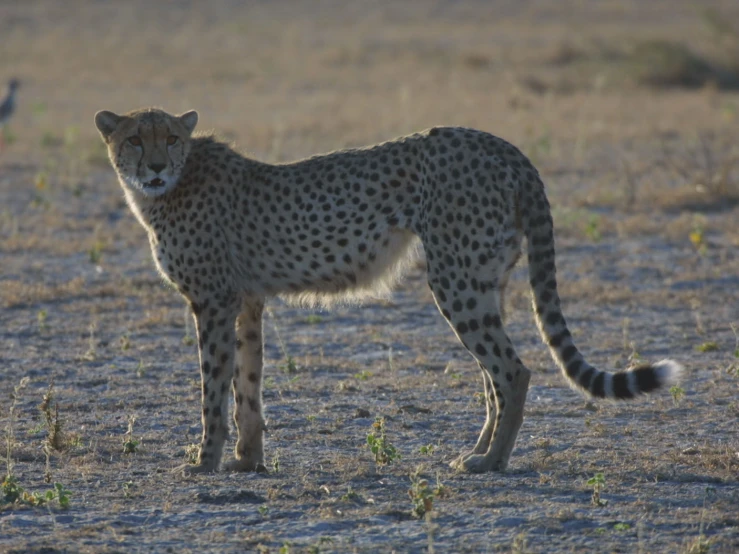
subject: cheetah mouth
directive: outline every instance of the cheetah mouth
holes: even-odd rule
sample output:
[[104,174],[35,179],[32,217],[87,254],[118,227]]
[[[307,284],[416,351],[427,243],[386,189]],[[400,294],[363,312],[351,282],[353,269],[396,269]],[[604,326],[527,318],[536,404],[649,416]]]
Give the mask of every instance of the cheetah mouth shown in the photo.
[[164,182],[161,178],[155,178],[150,181],[146,183],[144,183],[144,187],[154,189],[163,187],[165,183]]

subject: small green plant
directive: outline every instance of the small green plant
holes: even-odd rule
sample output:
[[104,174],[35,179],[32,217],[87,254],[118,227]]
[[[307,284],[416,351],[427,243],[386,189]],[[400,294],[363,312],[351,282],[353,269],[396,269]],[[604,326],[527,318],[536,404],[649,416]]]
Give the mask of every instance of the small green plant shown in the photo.
[[97,352],[95,347],[96,343],[95,334],[96,326],[94,322],[89,325],[88,350],[83,354],[82,359],[89,361],[94,361],[97,357]]
[[705,221],[703,217],[696,216],[693,220],[693,225],[689,235],[689,239],[699,254],[702,255],[706,254],[707,250],[705,239]]
[[432,455],[435,448],[433,444],[430,444],[422,446],[419,449],[419,453],[426,455]]
[[47,320],[48,314],[46,310],[42,308],[37,314],[37,319],[39,331],[41,333],[45,333],[48,329]]
[[297,372],[298,368],[297,364],[292,356],[288,355],[285,359],[285,363],[281,364],[278,368],[285,373],[289,374],[293,374]]
[[623,522],[619,522],[614,525],[613,529],[616,531],[623,532],[628,531],[631,527],[631,525],[627,523]]
[[185,447],[185,457],[186,463],[191,464],[196,464],[198,459],[199,451],[199,444],[192,443]]
[[280,349],[283,355],[285,361],[282,365],[278,366],[284,373],[291,374],[295,373],[299,370],[297,364],[294,358],[288,353],[280,332],[276,322],[276,319],[272,311],[268,307],[267,312],[270,316]]
[[355,374],[354,373],[354,378],[361,381],[365,381],[369,379],[372,375],[368,370],[363,370],[359,372]]
[[597,473],[587,481],[587,485],[593,487],[592,497],[592,501],[593,505],[601,507],[607,505],[607,500],[605,500],[600,496],[606,484],[604,474],[599,472]]
[[258,511],[261,516],[265,518],[269,511],[269,507],[265,504],[263,504],[257,507]]
[[124,497],[124,498],[129,499],[133,496],[133,492],[136,486],[134,482],[129,480],[129,481],[123,483],[122,486]]
[[48,188],[48,174],[42,171],[37,173],[34,178],[34,187],[35,189],[33,193],[32,204],[37,207],[46,208],[49,206],[49,201],[46,195]]
[[422,518],[428,514],[433,508],[433,504],[434,498],[442,497],[446,492],[446,488],[439,482],[437,476],[437,483],[435,487],[430,486],[429,482],[420,476],[421,467],[419,467],[414,474],[411,475],[411,487],[408,492],[410,498],[413,506],[411,512],[415,517]]
[[49,448],[60,452],[66,449],[67,445],[63,431],[63,422],[59,415],[59,410],[58,403],[54,401],[54,406],[52,409],[52,402],[54,398],[54,383],[51,381],[39,407],[45,422],[45,426],[47,431],[46,444]]
[[677,406],[685,395],[685,391],[679,385],[675,385],[668,389],[673,399],[673,403]]
[[713,341],[707,341],[697,346],[696,349],[698,352],[705,353],[719,350],[719,344]]
[[126,332],[120,337],[119,342],[119,346],[122,351],[126,351],[130,349],[131,345],[130,336],[128,332]]
[[6,474],[0,487],[3,493],[3,499],[5,503],[12,504],[22,504],[35,507],[43,506],[56,500],[62,509],[67,509],[70,503],[71,493],[62,483],[54,483],[53,488],[45,493],[31,492],[26,491],[18,482],[15,476]]
[[103,244],[99,241],[96,240],[88,251],[88,255],[90,263],[97,264],[101,261],[102,255]]
[[387,439],[385,425],[385,418],[378,416],[373,424],[373,430],[367,436],[367,444],[374,456],[375,462],[378,466],[387,465],[397,460],[401,457],[397,450]]
[[146,366],[143,361],[144,360],[140,359],[137,366],[136,371],[136,376],[140,378],[144,377],[146,374]]
[[362,499],[361,498],[360,495],[353,490],[351,486],[350,486],[345,494],[340,497],[341,500],[347,502],[356,502]]
[[321,551],[321,547],[326,544],[333,544],[333,540],[331,537],[323,536],[319,538],[318,543],[313,545],[309,546],[307,550],[308,554],[319,554]]
[[124,436],[123,445],[123,453],[128,454],[136,453],[141,442],[134,437],[134,424],[137,418],[132,414],[128,419],[128,427],[127,431]]
[[731,323],[730,326],[735,338],[735,348],[733,352],[733,356],[738,359],[739,359],[739,328],[737,324]]
[[600,229],[600,218],[594,214],[589,217],[586,225],[584,231],[587,238],[594,242],[600,242],[602,237]]
[[9,503],[15,503],[21,498],[24,492],[23,488],[19,485],[15,476],[8,474],[4,477],[1,488],[2,488],[4,502]]
[[317,324],[323,322],[323,318],[320,315],[316,314],[310,314],[305,318],[305,322],[312,325]]

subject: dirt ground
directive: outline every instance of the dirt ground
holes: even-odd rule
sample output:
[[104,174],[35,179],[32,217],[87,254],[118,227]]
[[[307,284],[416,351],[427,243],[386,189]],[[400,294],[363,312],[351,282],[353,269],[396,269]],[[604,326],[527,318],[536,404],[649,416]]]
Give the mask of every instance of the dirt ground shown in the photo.
[[[57,1],[0,2],[0,80],[21,79],[17,111],[5,130],[7,147],[0,154],[0,417],[5,484],[0,492],[0,552],[667,552],[739,552],[739,6],[736,2],[638,1],[231,2]],[[615,370],[638,360],[676,359],[687,368],[680,386],[629,404],[592,403],[567,387],[538,336],[531,314],[525,263],[516,269],[510,289],[507,327],[522,359],[535,372],[516,449],[505,474],[467,475],[452,471],[447,463],[473,444],[484,418],[479,372],[435,309],[419,261],[392,297],[328,312],[306,311],[274,301],[266,321],[267,475],[222,473],[186,479],[171,470],[189,459],[199,438],[199,376],[193,326],[184,301],[155,274],[145,234],[126,207],[91,119],[99,108],[123,112],[152,104],[173,112],[198,109],[201,129],[213,128],[254,157],[276,162],[377,141],[440,124],[473,126],[509,139],[531,157],[546,181],[554,213],[563,308],[578,346],[593,364]],[[390,464],[377,465],[366,443],[377,417],[384,418],[386,444],[398,449]]]

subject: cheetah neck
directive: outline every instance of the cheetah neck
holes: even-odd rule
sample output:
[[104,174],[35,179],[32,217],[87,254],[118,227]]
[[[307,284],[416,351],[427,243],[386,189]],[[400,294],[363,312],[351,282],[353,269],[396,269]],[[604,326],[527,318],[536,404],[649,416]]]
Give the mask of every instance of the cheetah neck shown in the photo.
[[149,197],[133,189],[126,184],[123,177],[119,177],[120,183],[122,187],[126,201],[134,215],[144,228],[151,231],[151,218],[152,212],[155,202],[155,198]]

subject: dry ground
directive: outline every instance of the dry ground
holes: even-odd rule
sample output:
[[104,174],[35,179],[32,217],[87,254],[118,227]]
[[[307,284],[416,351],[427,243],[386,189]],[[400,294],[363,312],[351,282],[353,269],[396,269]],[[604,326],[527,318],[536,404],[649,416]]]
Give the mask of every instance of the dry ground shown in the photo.
[[[733,552],[739,550],[739,330],[739,93],[739,3],[727,1],[393,2],[94,2],[0,1],[0,79],[18,76],[23,82],[18,110],[7,132],[10,145],[0,156],[0,417],[13,477],[29,493],[45,493],[57,481],[72,493],[66,510],[55,499],[41,508],[0,500],[0,550],[19,552],[329,552],[582,552]],[[185,480],[169,470],[187,459],[200,431],[197,356],[185,303],[155,275],[144,234],[125,206],[91,122],[96,109],[126,110],[147,105],[200,110],[202,129],[214,128],[260,159],[281,160],[375,141],[438,124],[468,125],[493,132],[517,144],[541,167],[555,212],[562,303],[579,346],[594,364],[615,369],[635,360],[674,357],[687,367],[681,389],[630,404],[591,403],[566,387],[538,337],[529,310],[525,266],[515,273],[508,326],[521,356],[535,372],[518,445],[507,474],[459,475],[446,463],[474,441],[483,419],[478,373],[431,303],[419,264],[392,298],[328,313],[306,312],[274,302],[267,323],[268,475],[219,474]],[[388,439],[402,457],[379,469],[364,442],[376,416],[384,416]],[[444,487],[425,520],[410,515],[421,478]],[[590,477],[603,473],[602,507],[593,504]],[[54,395],[45,414],[38,407],[52,382]]]

